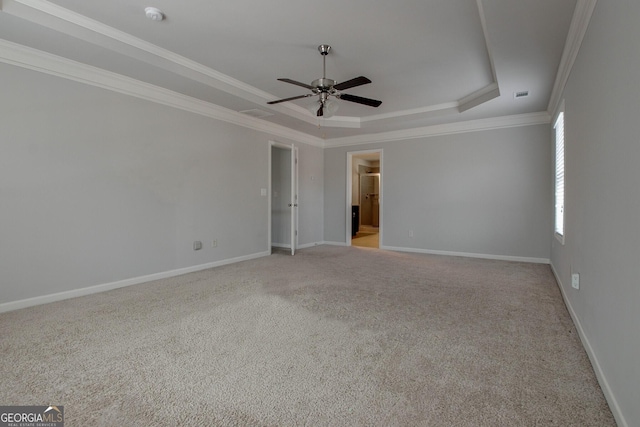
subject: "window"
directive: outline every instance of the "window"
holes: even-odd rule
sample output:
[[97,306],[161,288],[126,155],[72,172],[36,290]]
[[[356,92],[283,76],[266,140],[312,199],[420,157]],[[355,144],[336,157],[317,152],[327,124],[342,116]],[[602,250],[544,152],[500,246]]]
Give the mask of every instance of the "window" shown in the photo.
[[555,236],[564,244],[565,227],[564,225],[565,191],[565,160],[564,117],[564,113],[562,110],[558,115],[554,125],[555,131]]

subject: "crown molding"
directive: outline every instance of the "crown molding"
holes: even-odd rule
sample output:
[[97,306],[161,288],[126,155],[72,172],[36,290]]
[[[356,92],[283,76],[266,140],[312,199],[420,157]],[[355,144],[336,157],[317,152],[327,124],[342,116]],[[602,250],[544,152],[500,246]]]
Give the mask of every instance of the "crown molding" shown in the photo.
[[[549,112],[509,116],[437,125],[404,130],[324,140],[290,128],[248,116],[211,103],[111,72],[7,41],[0,40],[0,61],[9,64],[37,71],[124,94],[292,140],[319,147],[333,147],[395,141],[442,135],[545,123],[551,122]],[[126,55],[175,72],[184,76],[248,100],[260,102],[273,96],[200,64],[44,0],[0,0],[0,7],[3,12],[9,13]],[[339,116],[322,120],[324,126],[355,128],[392,121],[443,114],[467,109],[480,104],[499,95],[498,85],[496,81],[458,101],[415,109],[360,118]],[[567,46],[576,46],[572,49],[565,48],[562,64],[572,64],[583,36],[596,0],[579,0],[573,19]],[[317,124],[318,119],[310,116],[305,108],[292,104],[288,106],[276,105],[274,109],[312,124]],[[494,78],[495,72],[486,33],[486,25],[481,0],[477,1]]]
[[223,107],[163,88],[111,72],[54,55],[4,40],[0,39],[0,62],[40,72],[127,95],[201,115],[284,138],[319,147],[323,146],[323,140],[299,131],[292,130],[286,127],[251,117]]
[[475,107],[500,96],[500,91],[497,82],[494,82],[479,90],[463,98],[458,101],[458,112],[463,112]]
[[[265,100],[275,99],[273,95],[196,62],[104,24],[44,0],[3,0],[2,11],[37,24],[129,57],[152,65],[252,102],[264,104]],[[264,107],[315,125],[315,120],[304,107],[293,104]]]
[[[163,69],[238,97],[262,105],[268,100],[276,100],[274,96],[213,69],[104,24],[45,0],[2,0],[2,11],[12,15],[118,53]],[[262,106],[313,125],[317,125],[317,119],[308,112],[306,108],[292,103],[267,105]],[[322,122],[326,125],[338,127],[361,127],[357,118],[345,118],[336,120]]]
[[[211,78],[210,85],[223,90],[224,86],[211,84],[216,81],[261,99],[272,95],[267,93],[208,67],[109,26],[44,0],[4,0],[2,11],[10,14],[88,42],[171,71],[176,72],[175,65]],[[155,61],[146,56],[139,56],[142,52],[156,57]],[[193,74],[185,73],[183,69],[180,74],[193,79]],[[169,63],[175,66],[169,69]]]
[[388,113],[372,115],[360,119],[363,127],[368,126],[382,124],[385,122],[396,122],[400,119],[417,119],[444,113],[452,113],[458,111],[459,103],[456,101],[446,103],[423,107],[412,109],[404,110]]
[[482,27],[485,43],[490,64],[493,81],[497,83],[497,76],[494,63],[492,50],[491,46],[489,42],[489,37],[488,28],[484,11],[483,0],[476,0],[480,21]]
[[325,141],[325,148],[349,146],[376,143],[382,143],[446,135],[508,128],[544,124],[549,124],[551,121],[551,117],[547,111],[542,112],[497,117],[465,121],[397,131],[366,135],[361,135],[350,137],[329,139]]
[[497,97],[501,95],[498,86],[498,82],[494,82],[456,101],[413,109],[405,110],[382,114],[368,116],[361,119],[362,127],[383,124],[386,122],[395,122],[407,120],[421,119],[449,113],[456,113],[463,112]]
[[[442,135],[550,123],[551,117],[548,112],[533,113],[467,121],[396,131],[324,140],[305,133],[263,120],[254,118],[217,105],[128,77],[4,40],[0,39],[0,62],[24,68],[146,100],[152,102],[186,111],[280,137],[323,148],[397,141]],[[349,118],[336,118],[336,120],[352,120]]]
[[[268,101],[277,99],[274,96],[213,69],[104,24],[45,0],[0,0],[2,11],[12,15],[129,57],[152,65],[260,105],[272,110],[312,125],[318,125],[317,117],[310,115],[306,108],[292,103],[264,105]],[[358,128],[386,122],[412,120],[418,118],[426,118],[451,112],[461,112],[499,96],[498,86],[485,21],[482,0],[476,0],[480,20],[482,25],[493,82],[458,101],[411,110],[407,110],[363,118],[343,116],[336,116],[322,121],[323,126],[341,128]]]
[[547,109],[548,113],[553,115],[557,109],[573,66],[578,54],[597,2],[597,0],[577,0],[577,2],[568,33],[560,63],[552,91]]

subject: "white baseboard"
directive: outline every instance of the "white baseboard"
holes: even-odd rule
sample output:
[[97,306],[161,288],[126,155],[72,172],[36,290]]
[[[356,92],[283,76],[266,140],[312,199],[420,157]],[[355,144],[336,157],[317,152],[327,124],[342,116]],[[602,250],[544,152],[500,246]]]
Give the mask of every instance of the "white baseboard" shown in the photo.
[[290,249],[291,247],[291,245],[289,244],[273,243],[272,241],[271,246],[277,248]]
[[498,255],[488,254],[470,253],[443,251],[414,248],[396,247],[382,245],[379,249],[402,252],[422,253],[427,254],[452,256],[478,258],[485,259],[511,261],[546,264],[550,264],[550,260],[546,258],[525,257]]
[[298,246],[298,249],[304,249],[317,246],[324,244],[323,242],[311,242],[313,243],[309,243],[301,245]]
[[566,306],[572,319],[585,350],[590,360],[599,383],[615,419],[617,424],[621,427],[629,427],[622,413],[618,403],[611,389],[595,353],[577,315],[572,306],[566,294],[560,277],[552,263],[549,264],[554,275]]
[[343,242],[325,241],[324,241],[320,243],[322,244],[336,246],[349,246],[347,243]]
[[262,257],[270,255],[269,251],[266,251],[244,256],[217,261],[199,265],[172,270],[103,284],[46,295],[15,301],[0,304],[0,313],[11,311],[44,304],[63,300],[97,293],[148,282],[161,279],[173,277],[189,273],[243,261]]
[[[323,244],[323,242],[313,242],[305,244],[299,245],[295,248],[300,249],[304,249],[316,246]],[[292,245],[288,244],[272,243],[272,247],[284,249],[290,249]]]

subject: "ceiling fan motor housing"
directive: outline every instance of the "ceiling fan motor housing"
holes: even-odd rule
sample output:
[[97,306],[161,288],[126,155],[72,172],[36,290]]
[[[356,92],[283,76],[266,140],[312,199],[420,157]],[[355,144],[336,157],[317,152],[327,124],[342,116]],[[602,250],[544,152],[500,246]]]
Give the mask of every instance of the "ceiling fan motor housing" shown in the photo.
[[334,80],[326,78],[315,79],[310,85],[316,88],[321,92],[326,92],[334,86],[337,82]]

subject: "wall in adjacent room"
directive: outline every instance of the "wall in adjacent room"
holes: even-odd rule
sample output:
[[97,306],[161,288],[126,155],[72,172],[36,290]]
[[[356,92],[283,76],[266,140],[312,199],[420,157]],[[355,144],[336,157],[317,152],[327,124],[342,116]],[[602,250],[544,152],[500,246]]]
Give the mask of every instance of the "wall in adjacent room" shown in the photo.
[[[543,262],[549,259],[551,195],[551,156],[549,124],[518,127],[438,136],[385,143],[325,149],[325,241],[345,243],[346,229],[346,177],[347,152],[383,148],[382,172],[383,216],[383,247],[417,251],[472,254],[510,258],[524,258]],[[413,230],[413,237],[409,237],[409,230]]]

